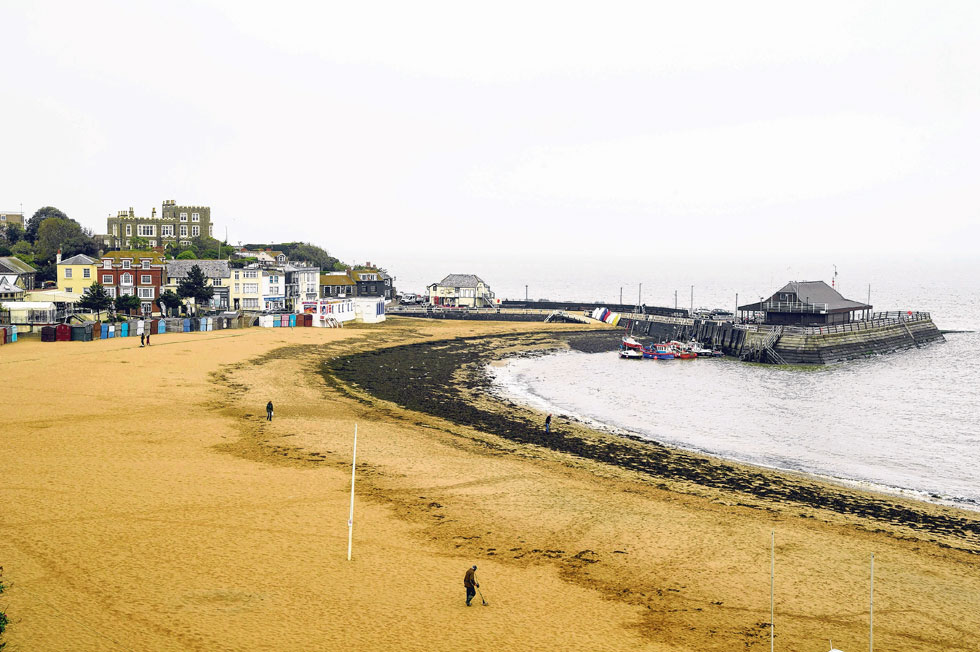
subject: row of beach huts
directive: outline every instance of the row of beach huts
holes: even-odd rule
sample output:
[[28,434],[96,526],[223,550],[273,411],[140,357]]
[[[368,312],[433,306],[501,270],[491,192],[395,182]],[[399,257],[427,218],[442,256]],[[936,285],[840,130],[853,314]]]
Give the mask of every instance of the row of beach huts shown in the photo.
[[607,323],[614,326],[617,326],[622,316],[621,313],[612,312],[608,308],[600,307],[596,307],[592,312],[590,316],[594,319]]

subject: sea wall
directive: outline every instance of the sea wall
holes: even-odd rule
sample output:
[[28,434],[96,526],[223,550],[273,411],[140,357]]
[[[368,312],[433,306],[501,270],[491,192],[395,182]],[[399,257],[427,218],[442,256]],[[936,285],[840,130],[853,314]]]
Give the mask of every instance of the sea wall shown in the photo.
[[801,334],[790,332],[782,334],[771,348],[788,364],[828,364],[878,354],[882,354],[915,347],[931,342],[945,339],[933,322],[929,318],[913,321],[906,321],[843,332],[815,334]]
[[945,338],[928,315],[908,319],[880,320],[872,322],[856,322],[824,331],[816,328],[800,329],[784,328],[774,336],[772,329],[764,326],[747,328],[732,323],[697,319],[682,320],[651,316],[626,326],[634,336],[659,341],[695,339],[723,351],[727,355],[758,362],[794,364],[827,364],[915,347]]

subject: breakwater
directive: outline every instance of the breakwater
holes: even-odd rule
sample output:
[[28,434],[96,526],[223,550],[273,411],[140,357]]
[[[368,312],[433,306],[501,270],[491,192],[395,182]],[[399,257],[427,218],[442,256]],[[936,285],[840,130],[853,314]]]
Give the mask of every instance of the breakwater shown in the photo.
[[780,364],[828,364],[873,355],[888,353],[946,339],[933,322],[929,313],[895,312],[891,313],[878,313],[870,319],[825,327],[801,327],[749,325],[698,319],[674,319],[652,316],[629,315],[633,319],[625,325],[634,335],[644,335],[660,341],[694,339],[722,350],[726,354],[750,361]]

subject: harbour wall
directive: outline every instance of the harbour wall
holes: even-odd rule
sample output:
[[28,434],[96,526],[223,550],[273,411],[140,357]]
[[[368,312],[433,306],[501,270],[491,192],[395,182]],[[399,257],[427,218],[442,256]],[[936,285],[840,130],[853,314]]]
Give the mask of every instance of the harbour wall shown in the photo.
[[935,341],[943,341],[944,337],[932,321],[928,313],[915,313],[909,316],[897,314],[893,317],[857,322],[824,328],[814,327],[799,328],[737,325],[733,323],[696,319],[666,319],[658,316],[636,317],[635,322],[625,327],[635,335],[661,341],[694,339],[721,350],[727,355],[750,361],[786,364],[828,364],[915,347]]

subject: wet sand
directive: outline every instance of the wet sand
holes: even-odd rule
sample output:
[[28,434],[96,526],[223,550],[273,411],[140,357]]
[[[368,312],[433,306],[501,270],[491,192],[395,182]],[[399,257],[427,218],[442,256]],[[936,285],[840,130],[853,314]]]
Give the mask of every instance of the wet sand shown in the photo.
[[[159,335],[147,350],[127,340],[61,343],[22,342],[0,349],[0,372],[7,388],[0,463],[0,562],[10,589],[0,599],[11,620],[7,636],[11,650],[454,650],[464,647],[523,650],[696,650],[769,649],[769,532],[776,530],[776,647],[803,650],[867,649],[868,556],[876,554],[875,639],[877,649],[972,650],[980,627],[980,575],[974,533],[978,515],[847,490],[848,500],[884,501],[910,513],[910,522],[835,508],[837,499],[815,504],[652,470],[583,453],[621,443],[567,422],[555,424],[563,439],[583,441],[572,451],[539,439],[534,413],[525,413],[527,440],[494,431],[495,400],[485,395],[477,371],[484,358],[463,361],[448,355],[463,337],[473,350],[501,353],[556,345],[552,336],[480,339],[484,336],[577,331],[581,326],[434,322],[392,319],[386,325],[338,330],[272,329]],[[427,350],[426,359],[456,360],[445,381],[427,382],[427,370],[394,368],[396,356],[379,356],[352,376],[353,353],[445,339]],[[351,446],[354,422],[360,427],[353,561],[346,561]],[[490,607],[463,606],[462,573],[474,562]],[[833,498],[840,490],[807,479],[753,470],[756,484],[806,485]],[[411,410],[365,372],[372,367],[422,403]],[[476,406],[489,420],[451,418],[453,404]],[[959,523],[960,532],[917,526],[917,519]],[[272,399],[277,419],[266,423],[263,406]]]

